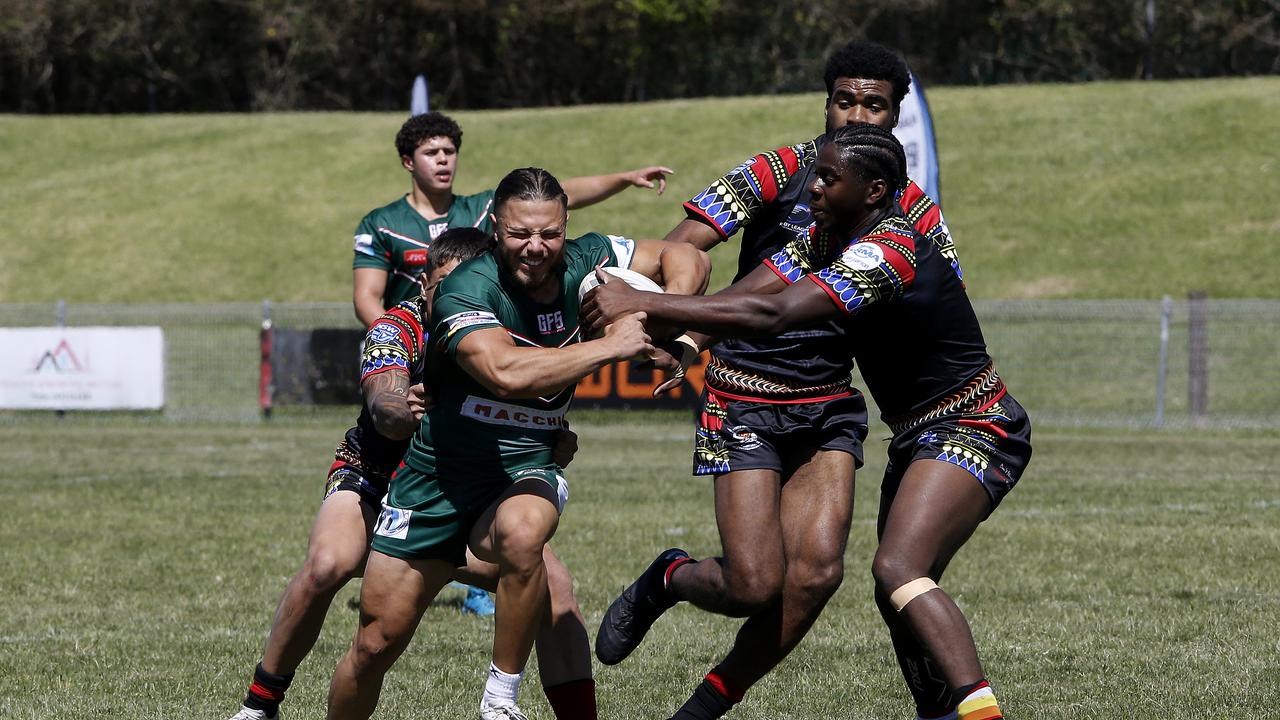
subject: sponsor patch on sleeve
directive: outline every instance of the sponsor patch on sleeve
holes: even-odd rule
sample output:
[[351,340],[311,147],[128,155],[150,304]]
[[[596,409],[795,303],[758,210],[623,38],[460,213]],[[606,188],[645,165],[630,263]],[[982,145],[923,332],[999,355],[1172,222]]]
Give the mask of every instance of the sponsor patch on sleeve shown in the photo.
[[385,344],[393,342],[398,338],[400,331],[399,327],[393,323],[380,321],[376,323],[367,333],[367,342],[377,344]]
[[377,257],[377,255],[372,246],[374,237],[370,234],[358,234],[354,236],[354,252]]
[[885,262],[884,251],[876,243],[855,243],[846,249],[840,259],[849,269],[867,271],[877,268]]
[[442,321],[447,327],[447,335],[451,337],[460,330],[477,325],[491,325],[500,326],[501,324],[493,313],[484,311],[467,311],[447,317]]
[[633,260],[636,248],[635,241],[625,237],[614,235],[608,235],[607,237],[617,258],[618,267],[629,269]]

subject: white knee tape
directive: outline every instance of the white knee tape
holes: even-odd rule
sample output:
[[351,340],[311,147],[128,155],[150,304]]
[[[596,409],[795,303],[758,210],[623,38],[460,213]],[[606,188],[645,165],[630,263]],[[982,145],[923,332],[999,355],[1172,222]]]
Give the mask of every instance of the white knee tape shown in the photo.
[[930,578],[922,577],[902,585],[891,593],[889,599],[896,611],[901,612],[913,600],[920,595],[938,588],[937,584]]

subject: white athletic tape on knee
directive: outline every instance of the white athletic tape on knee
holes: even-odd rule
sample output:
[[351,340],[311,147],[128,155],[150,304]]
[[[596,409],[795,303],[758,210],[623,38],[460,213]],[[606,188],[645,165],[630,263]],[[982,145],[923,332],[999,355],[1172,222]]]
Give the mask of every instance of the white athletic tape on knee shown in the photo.
[[930,578],[922,577],[904,584],[890,594],[889,600],[897,612],[902,612],[906,605],[920,595],[938,588],[937,584]]

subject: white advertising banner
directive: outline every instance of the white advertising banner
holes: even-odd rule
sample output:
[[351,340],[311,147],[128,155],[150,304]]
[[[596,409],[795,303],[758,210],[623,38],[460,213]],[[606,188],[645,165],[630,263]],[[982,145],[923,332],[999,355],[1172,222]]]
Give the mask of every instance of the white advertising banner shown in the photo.
[[910,91],[901,104],[898,124],[892,132],[902,144],[907,158],[908,174],[934,201],[941,205],[940,182],[937,151],[931,115],[922,85],[917,77],[912,72]]
[[125,409],[159,409],[163,407],[165,382],[163,333],[160,327],[43,327],[39,328],[0,328],[0,408],[13,409],[90,410]]

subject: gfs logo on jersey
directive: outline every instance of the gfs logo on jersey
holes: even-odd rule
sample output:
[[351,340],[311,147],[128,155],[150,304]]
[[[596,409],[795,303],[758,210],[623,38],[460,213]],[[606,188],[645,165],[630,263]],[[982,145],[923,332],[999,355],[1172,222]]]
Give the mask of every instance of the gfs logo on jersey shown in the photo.
[[405,264],[412,265],[426,265],[428,257],[428,249],[411,249],[405,251],[403,256]]

